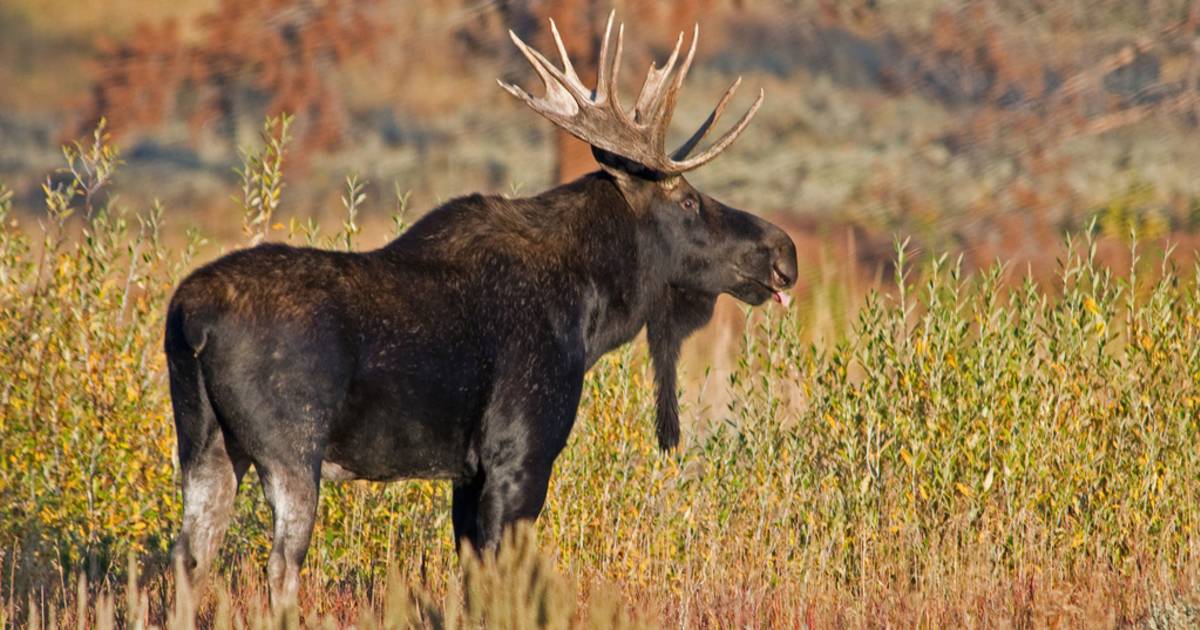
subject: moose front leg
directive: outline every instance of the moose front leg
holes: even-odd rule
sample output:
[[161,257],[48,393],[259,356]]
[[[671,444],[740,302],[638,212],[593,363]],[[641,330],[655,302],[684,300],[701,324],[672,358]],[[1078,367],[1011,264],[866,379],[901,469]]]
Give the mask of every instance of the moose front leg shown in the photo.
[[[483,420],[480,452],[479,491],[473,528],[464,525],[462,529],[480,553],[495,552],[505,529],[518,520],[536,520],[543,507],[554,462],[565,445],[574,422],[581,393],[584,369],[583,352],[576,352],[565,358],[559,352],[551,351],[513,362],[518,369],[502,372]],[[469,506],[458,506],[460,492],[456,492],[455,513],[466,513]],[[468,499],[470,484],[466,484],[461,494],[464,502]]]
[[552,462],[524,461],[507,465],[501,465],[494,469],[484,484],[477,511],[476,548],[482,554],[491,554],[497,550],[505,530],[518,521],[533,521],[539,516],[544,504],[552,471]]

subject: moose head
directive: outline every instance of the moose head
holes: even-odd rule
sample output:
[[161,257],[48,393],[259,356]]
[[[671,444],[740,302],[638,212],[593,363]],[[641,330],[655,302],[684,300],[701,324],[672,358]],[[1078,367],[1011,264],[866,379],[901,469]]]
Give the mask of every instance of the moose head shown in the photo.
[[700,127],[674,151],[666,152],[667,135],[681,87],[694,59],[700,26],[694,28],[688,52],[677,69],[683,40],[681,32],[664,67],[651,66],[631,112],[622,105],[617,92],[625,25],[618,26],[614,54],[609,55],[614,13],[610,13],[600,48],[596,89],[587,88],[576,73],[554,21],[550,19],[551,31],[563,64],[561,69],[510,31],[510,37],[543,81],[546,94],[538,99],[519,87],[499,80],[500,86],[554,124],[590,145],[600,168],[612,178],[629,208],[641,219],[642,243],[654,251],[662,266],[656,279],[664,283],[660,301],[647,323],[658,388],[658,430],[660,446],[671,449],[678,441],[678,408],[675,393],[675,368],[682,339],[709,320],[717,294],[725,293],[753,306],[772,298],[786,306],[797,275],[796,251],[792,239],[778,227],[753,215],[727,205],[695,189],[683,175],[713,160],[740,136],[760,107],[764,97],[762,89],[743,117],[707,149],[692,155],[720,118],[741,83],[740,77],[729,87]]

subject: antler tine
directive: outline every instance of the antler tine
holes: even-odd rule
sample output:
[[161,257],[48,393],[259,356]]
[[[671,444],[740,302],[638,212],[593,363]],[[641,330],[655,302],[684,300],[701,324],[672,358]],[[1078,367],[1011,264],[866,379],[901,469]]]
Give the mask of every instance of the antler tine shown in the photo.
[[764,91],[760,89],[757,98],[740,120],[715,143],[703,152],[691,159],[681,162],[672,162],[679,173],[697,168],[710,161],[732,144],[745,129],[760,107],[765,95]]
[[[561,87],[557,87],[556,83],[543,67],[531,55],[518,37],[510,30],[510,36],[531,64],[545,85],[547,92],[546,98],[542,100],[551,103],[557,103],[561,100],[554,98],[561,94]],[[520,87],[506,82],[498,78],[497,82],[504,90],[525,103],[537,112],[545,114],[551,111],[543,103]],[[552,111],[562,114],[555,107]],[[565,105],[570,101],[561,101]]]
[[[672,81],[665,86],[656,114],[656,131],[655,146],[660,146],[665,153],[666,138],[673,115],[681,85],[688,72],[693,61],[698,41],[699,27],[698,22],[694,27],[691,45],[682,65]],[[673,64],[669,63],[668,67]]]
[[[538,73],[545,84],[547,92],[546,100],[558,104],[562,91],[566,91],[575,102],[576,109],[590,100],[590,96],[577,80],[573,81],[539,52],[525,44],[514,32],[509,30],[510,37]],[[570,110],[570,105],[565,107]]]
[[608,76],[608,83],[605,89],[609,102],[609,108],[619,119],[622,123],[628,126],[633,126],[633,121],[629,114],[620,103],[618,83],[623,47],[623,40],[624,26],[622,22],[619,26],[615,52],[612,61],[611,71]]
[[601,103],[609,94],[607,81],[608,65],[608,51],[611,32],[616,9],[611,10],[607,20],[597,63],[597,80],[594,92],[594,100]]
[[727,90],[719,101],[714,109],[693,135],[671,154],[671,159],[677,161],[683,161],[717,123],[728,103],[740,85],[742,79],[740,75]]
[[589,91],[583,84],[573,67],[554,20],[551,17],[549,20],[551,27],[552,34],[563,64],[563,71],[566,78],[574,83],[579,88],[585,92]]
[[682,31],[678,34],[676,43],[672,52],[663,68],[662,73],[665,75],[670,75],[678,59],[681,48],[684,38],[684,34]]
[[504,82],[503,80],[498,78],[496,81],[501,88],[515,97],[529,105],[538,111],[534,104],[535,99],[521,88],[518,86]]
[[683,40],[683,33],[681,32],[678,37],[674,48],[668,60],[660,70],[652,61],[635,106],[635,121],[644,124],[651,124],[658,119],[663,98],[663,89],[664,83],[676,63]]
[[699,24],[695,22],[693,31],[692,42],[684,62],[680,69],[673,84],[673,90],[678,91],[681,86],[684,79],[689,71],[694,58],[697,46],[699,34]]
[[510,38],[526,58],[548,88],[552,82],[551,77],[546,70],[537,60],[532,54],[522,40],[510,29],[509,32]]

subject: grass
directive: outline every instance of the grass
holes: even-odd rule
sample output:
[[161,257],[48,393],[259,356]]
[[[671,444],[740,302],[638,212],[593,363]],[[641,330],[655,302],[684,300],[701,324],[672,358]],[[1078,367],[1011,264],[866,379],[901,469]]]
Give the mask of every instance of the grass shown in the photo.
[[[588,375],[577,426],[554,474],[546,510],[533,531],[519,532],[501,559],[459,567],[450,538],[448,486],[433,482],[326,484],[299,608],[274,617],[261,603],[269,518],[252,474],[245,485],[214,588],[198,603],[176,593],[164,559],[181,511],[160,336],[166,299],[203,244],[194,234],[186,247],[168,248],[158,239],[167,211],[124,211],[107,189],[120,157],[100,129],[92,140],[66,149],[67,171],[44,187],[46,210],[34,227],[17,224],[10,194],[0,193],[0,588],[1,625],[140,623],[258,627],[357,624],[367,627],[609,627],[616,623],[674,626],[1003,626],[1157,624],[1196,618],[1200,473],[1200,269],[1137,258],[1126,270],[1099,263],[1094,230],[1072,237],[1049,287],[1001,264],[971,275],[943,256],[913,262],[905,245],[897,245],[893,291],[869,291],[841,334],[827,343],[811,342],[807,327],[819,318],[804,309],[750,311],[727,375],[682,392],[688,425],[683,449],[663,455],[654,447],[650,371],[641,346],[609,354]],[[282,189],[283,141],[269,142],[279,123],[267,126],[267,149],[246,156],[244,208],[248,239],[285,234],[269,220]],[[352,213],[338,235],[293,229],[293,239],[342,248],[352,245],[360,184],[351,181],[345,194]],[[708,390],[720,390],[726,403],[706,407]]]

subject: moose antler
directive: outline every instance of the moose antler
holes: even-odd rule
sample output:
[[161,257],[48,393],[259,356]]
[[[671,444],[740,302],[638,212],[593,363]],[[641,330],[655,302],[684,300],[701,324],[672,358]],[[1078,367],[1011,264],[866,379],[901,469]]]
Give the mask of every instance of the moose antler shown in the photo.
[[675,175],[694,169],[712,160],[729,146],[741,134],[760,106],[764,95],[761,89],[755,101],[738,122],[710,147],[692,158],[686,158],[717,122],[741,82],[740,77],[730,86],[709,116],[691,137],[672,153],[666,154],[666,138],[679,90],[694,58],[698,36],[698,24],[694,30],[691,46],[678,72],[672,76],[683,41],[683,32],[662,69],[652,63],[631,115],[620,104],[617,93],[617,84],[623,40],[623,24],[619,26],[615,53],[609,65],[608,54],[614,12],[609,15],[599,55],[597,87],[589,91],[575,72],[554,21],[550,20],[551,28],[563,65],[561,70],[537,51],[531,48],[510,30],[510,36],[544,82],[547,94],[541,98],[535,98],[519,87],[498,80],[500,86],[561,128],[593,146],[634,161],[664,174]]

